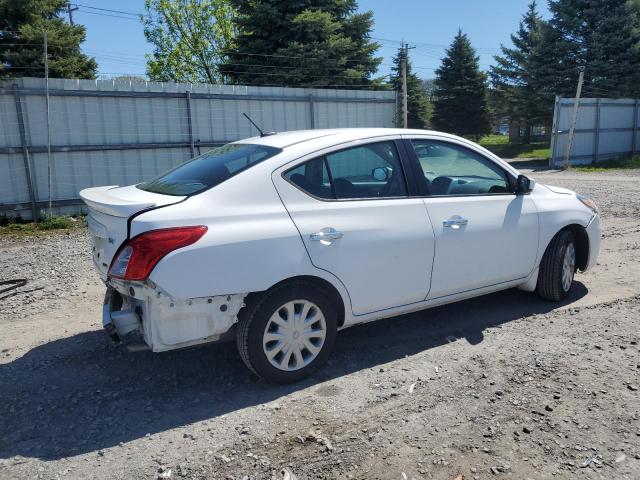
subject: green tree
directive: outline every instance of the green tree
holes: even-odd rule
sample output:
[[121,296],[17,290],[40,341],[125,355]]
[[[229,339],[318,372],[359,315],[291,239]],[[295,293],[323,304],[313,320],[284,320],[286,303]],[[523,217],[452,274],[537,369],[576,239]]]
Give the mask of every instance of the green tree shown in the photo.
[[455,134],[478,137],[491,131],[490,113],[487,101],[487,83],[486,76],[479,68],[479,60],[466,34],[459,30],[451,45],[446,51],[446,55],[441,65],[436,71],[434,108],[432,121],[437,129]]
[[288,86],[347,86],[354,87],[380,84],[381,80],[371,80],[382,59],[373,56],[380,46],[369,38],[373,23],[373,12],[357,13],[357,0],[298,0],[294,2],[287,0],[233,0],[238,12],[236,19],[238,34],[235,41],[235,50],[228,55],[222,72],[231,82],[242,84],[270,84]]
[[44,58],[44,32],[47,32],[48,42],[49,76],[56,78],[68,78],[95,79],[97,66],[95,59],[88,57],[81,52],[80,45],[85,39],[85,27],[81,25],[68,25],[62,17],[66,9],[67,0],[0,0],[0,77],[45,77]]
[[160,81],[202,83],[217,83],[223,80],[219,67],[227,50],[231,48],[234,34],[233,21],[234,10],[228,0],[146,0],[145,5],[146,11],[142,19],[146,38],[154,47],[153,53],[147,56],[147,74],[151,80]]
[[637,3],[633,4],[627,0],[550,0],[549,7],[552,14],[548,27],[544,29],[544,41],[538,66],[540,77],[551,95],[575,96],[579,67],[585,67],[584,95],[612,97],[635,96],[640,95],[640,33]]
[[540,56],[543,38],[543,29],[544,23],[537,10],[537,2],[533,0],[529,5],[528,10],[520,22],[518,31],[510,36],[514,48],[509,48],[501,45],[502,55],[495,56],[496,65],[491,67],[490,77],[493,88],[491,97],[495,103],[498,110],[510,116],[512,120],[519,120],[521,125],[525,127],[524,143],[530,143],[531,127],[536,124],[545,124],[550,123],[549,115],[553,104],[553,99],[543,87],[538,74],[540,62],[545,60]]
[[[408,128],[426,129],[430,126],[431,106],[426,88],[423,81],[412,71],[411,63],[407,57],[407,66],[406,70],[407,76],[407,92]],[[398,92],[402,92],[401,63],[403,58],[406,53],[405,49],[401,47],[393,59],[391,83],[392,88]]]

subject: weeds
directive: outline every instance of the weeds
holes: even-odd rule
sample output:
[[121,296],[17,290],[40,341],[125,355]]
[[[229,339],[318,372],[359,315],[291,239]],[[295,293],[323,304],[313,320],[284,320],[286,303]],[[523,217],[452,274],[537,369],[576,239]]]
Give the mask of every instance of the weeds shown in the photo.
[[76,218],[65,215],[51,215],[43,213],[39,222],[24,222],[21,217],[0,217],[0,235],[33,236],[44,234],[47,232],[59,231],[68,232],[85,224],[81,218]]
[[603,172],[616,169],[636,169],[640,168],[640,156],[634,156],[636,157],[618,158],[587,165],[577,165],[572,167],[572,170],[586,172]]

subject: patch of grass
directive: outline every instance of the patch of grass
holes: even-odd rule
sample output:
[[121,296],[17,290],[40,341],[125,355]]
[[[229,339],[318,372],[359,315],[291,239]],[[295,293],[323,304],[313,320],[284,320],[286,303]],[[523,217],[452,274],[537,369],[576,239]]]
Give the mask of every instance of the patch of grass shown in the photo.
[[487,135],[480,138],[479,143],[484,146],[493,145],[505,145],[509,143],[508,136],[504,135]]
[[0,224],[0,235],[27,236],[35,236],[54,231],[67,232],[85,224],[81,219],[65,216],[48,215],[44,214],[40,222],[24,222],[20,219],[7,218],[3,218]]
[[68,229],[74,227],[74,221],[68,216],[46,216],[41,222],[37,224],[40,229],[43,230]]
[[624,158],[613,159],[588,165],[577,165],[571,168],[576,171],[589,172],[603,172],[616,169],[640,169],[640,156],[631,157]]
[[518,158],[522,159],[531,158],[548,159],[550,155],[550,149],[548,144],[544,143],[533,143],[527,144],[509,143],[507,136],[499,135],[489,135],[481,138],[478,143],[492,152],[502,158]]

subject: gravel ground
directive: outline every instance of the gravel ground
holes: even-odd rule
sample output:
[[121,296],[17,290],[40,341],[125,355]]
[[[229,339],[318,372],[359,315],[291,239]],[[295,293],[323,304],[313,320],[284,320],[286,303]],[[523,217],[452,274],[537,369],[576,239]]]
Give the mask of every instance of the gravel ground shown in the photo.
[[100,329],[102,287],[91,266],[88,237],[84,231],[29,240],[0,238],[1,277],[31,279],[19,294],[0,300],[0,478],[194,478],[310,478],[485,479],[492,478],[539,479],[553,478],[640,479],[640,224],[640,171],[600,174],[531,172],[535,179],[590,194],[600,205],[606,226],[598,268],[579,277],[569,299],[561,305],[546,303],[525,292],[511,290],[422,312],[351,328],[341,333],[329,365],[307,381],[287,386],[270,386],[258,380],[246,370],[231,343],[158,354],[112,347]]
[[87,295],[88,289],[103,285],[93,271],[93,266],[89,257],[91,245],[90,240],[85,229],[79,229],[66,233],[55,232],[43,237],[24,237],[13,238],[6,236],[0,237],[0,263],[1,267],[0,280],[17,279],[27,279],[29,283],[17,291],[10,291],[0,295],[0,323],[22,320],[25,316],[29,316],[56,311],[58,306],[73,301],[75,297]]

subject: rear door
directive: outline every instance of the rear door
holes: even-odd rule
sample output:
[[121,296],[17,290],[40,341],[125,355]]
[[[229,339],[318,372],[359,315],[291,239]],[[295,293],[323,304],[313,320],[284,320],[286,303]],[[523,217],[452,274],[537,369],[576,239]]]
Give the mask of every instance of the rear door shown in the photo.
[[355,316],[421,301],[426,297],[429,287],[434,247],[433,231],[422,199],[410,197],[398,146],[392,138],[368,143],[353,144],[321,152],[292,163],[274,172],[273,180],[286,208],[297,227],[313,264],[335,275],[345,286],[349,294]]
[[425,192],[424,200],[435,232],[435,250],[430,299],[436,298],[526,278],[534,268],[538,245],[538,214],[535,204],[529,195],[514,195],[515,177],[495,161],[468,147],[453,141],[425,138],[411,138],[407,147],[415,152],[416,177],[422,181]]

